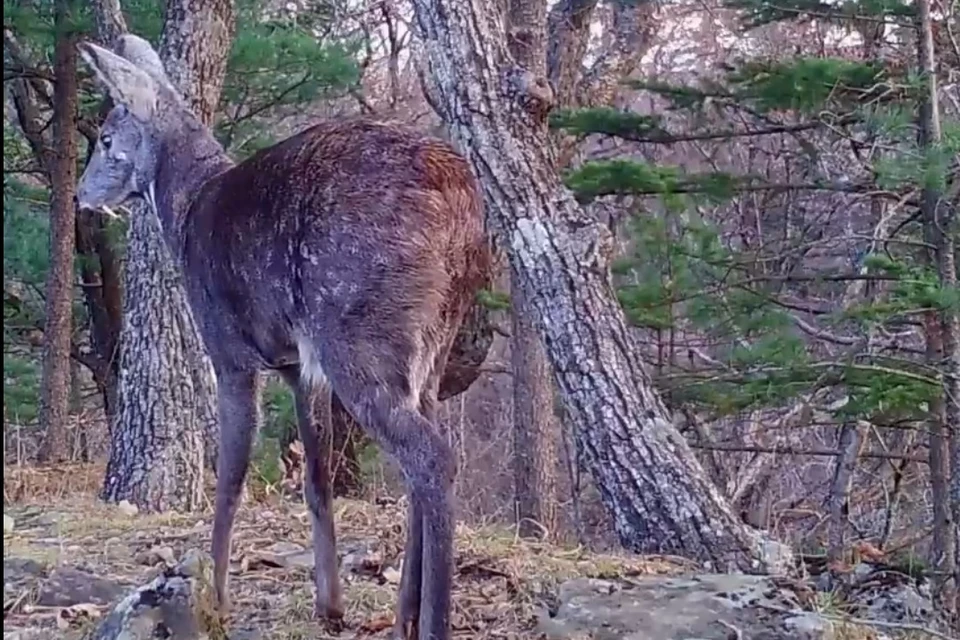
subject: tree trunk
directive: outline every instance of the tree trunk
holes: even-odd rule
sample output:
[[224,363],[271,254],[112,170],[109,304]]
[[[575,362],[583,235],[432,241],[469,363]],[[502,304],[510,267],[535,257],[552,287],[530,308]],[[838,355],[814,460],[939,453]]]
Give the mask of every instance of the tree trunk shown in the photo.
[[75,236],[75,217],[74,194],[76,179],[77,145],[76,137],[77,93],[75,35],[72,30],[69,2],[60,0],[56,4],[55,23],[56,31],[55,62],[57,81],[54,91],[53,138],[50,172],[51,184],[50,239],[50,264],[45,287],[46,300],[39,419],[46,433],[37,457],[42,462],[58,462],[69,458],[68,428],[71,383],[70,357],[72,340],[73,259]]
[[559,428],[554,411],[554,392],[549,363],[533,318],[533,311],[524,304],[520,286],[512,290],[512,314],[511,365],[513,376],[513,452],[515,503],[515,513],[519,535],[525,537],[546,537],[556,532],[556,445]]
[[180,277],[170,260],[156,219],[146,211],[134,211],[130,218],[129,244],[125,283],[124,321],[120,346],[120,369],[117,422],[112,429],[110,452],[102,498],[113,503],[125,498],[145,511],[193,511],[202,507],[204,454],[204,414],[211,409],[201,404],[209,390],[196,388],[190,362],[192,321],[180,283]]
[[90,333],[93,358],[88,364],[102,398],[108,428],[114,423],[117,403],[117,382],[119,370],[118,346],[122,324],[122,307],[123,303],[121,275],[118,256],[106,232],[101,215],[88,211],[78,211],[76,225],[76,253],[80,258],[84,297],[90,320]]
[[415,0],[416,22],[423,46],[429,96],[482,181],[489,223],[506,246],[513,277],[532,308],[577,439],[623,545],[637,552],[677,554],[699,559],[714,570],[784,569],[791,556],[739,521],[703,471],[685,440],[677,433],[635,350],[608,277],[613,248],[609,229],[585,215],[552,166],[545,118],[553,101],[552,91],[545,79],[516,65],[509,55],[492,0]]
[[[938,312],[929,312],[924,319],[928,361],[932,366],[941,368],[942,397],[930,407],[929,444],[929,459],[933,508],[932,571],[939,576],[935,583],[936,599],[955,615],[960,615],[958,596],[960,585],[957,531],[960,505],[951,504],[950,477],[950,434],[960,424],[960,320],[955,309],[946,308]],[[931,247],[926,256],[929,266],[937,270],[941,285],[946,290],[957,289],[954,239],[955,207],[945,202],[942,191],[926,181],[921,195],[921,211],[925,242]],[[929,0],[920,0],[917,4],[918,62],[927,85],[925,98],[920,103],[918,117],[918,142],[923,153],[942,143],[939,111],[935,56]]]
[[[157,222],[138,202],[130,221],[125,279],[124,322],[121,336],[117,420],[112,430],[110,458],[102,496],[110,502],[126,498],[145,510],[194,510],[201,506],[204,462],[215,464],[218,439],[217,429],[216,382],[179,279],[180,275],[169,255]],[[195,4],[187,0],[171,0],[167,3],[160,53],[169,76],[205,124],[212,125],[233,30],[233,2],[225,0]],[[101,39],[109,44],[126,29],[116,0],[101,0],[97,6]]]
[[828,499],[829,503],[830,519],[829,530],[828,561],[832,563],[844,561],[844,543],[849,514],[849,500],[852,483],[863,442],[865,428],[860,423],[853,421],[844,424],[839,434],[838,450],[842,453],[837,458],[833,481]]
[[[513,391],[513,450],[515,513],[519,535],[526,537],[540,537],[556,531],[556,449],[559,427],[554,411],[554,392],[548,360],[534,321],[534,310],[526,303],[520,283],[511,282],[512,339],[510,344]],[[514,0],[510,4],[507,26],[507,42],[512,55],[521,64],[542,74],[546,73],[546,56],[543,31],[546,9],[545,3]]]

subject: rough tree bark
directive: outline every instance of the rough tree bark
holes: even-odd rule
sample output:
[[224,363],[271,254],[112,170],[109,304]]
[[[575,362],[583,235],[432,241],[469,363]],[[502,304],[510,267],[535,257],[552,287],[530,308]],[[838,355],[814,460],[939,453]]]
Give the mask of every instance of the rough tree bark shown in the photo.
[[[652,3],[644,1],[614,0],[610,3],[613,14],[613,25],[605,46],[597,52],[595,61],[588,69],[583,65],[592,20],[598,1],[562,0],[553,5],[547,17],[545,3],[511,0],[506,10],[506,32],[508,49],[518,65],[537,75],[548,73],[557,107],[593,106],[610,103],[620,80],[633,70],[648,48],[652,31]],[[514,461],[516,512],[520,535],[535,535],[543,531],[535,523],[539,521],[549,531],[555,527],[555,474],[559,426],[554,410],[554,388],[549,376],[549,364],[533,320],[533,310],[526,305],[519,285],[511,285],[511,299],[513,320],[511,348],[514,389]],[[550,137],[559,147],[556,163],[561,170],[568,164],[577,145],[576,138],[559,133]]]
[[416,24],[423,47],[427,93],[482,181],[488,220],[506,248],[513,275],[536,314],[538,327],[577,439],[624,546],[635,551],[679,554],[698,559],[714,570],[785,570],[792,554],[740,522],[707,477],[684,439],[677,433],[636,352],[610,284],[609,265],[613,249],[609,229],[586,216],[552,166],[545,120],[554,97],[547,80],[518,66],[509,54],[494,0],[415,0]]
[[[554,391],[548,360],[533,318],[533,310],[526,303],[520,283],[511,282],[512,335],[510,344],[513,391],[513,453],[515,516],[519,535],[526,537],[539,537],[547,535],[556,528],[556,453],[559,427],[554,410]],[[519,63],[541,75],[547,72],[543,30],[546,8],[545,3],[512,0],[507,15],[507,40],[511,53]]]
[[[929,461],[934,512],[932,551],[934,555],[931,569],[939,576],[935,584],[936,598],[956,617],[960,618],[960,508],[960,489],[950,489],[951,465],[956,479],[958,460],[948,452],[956,449],[957,429],[960,424],[960,319],[956,310],[947,308],[939,312],[929,312],[924,319],[929,364],[941,369],[942,398],[931,407],[929,426]],[[955,206],[944,199],[944,193],[936,187],[927,183],[921,193],[921,212],[925,242],[932,248],[926,257],[929,265],[937,270],[941,285],[946,289],[958,289],[955,256]],[[918,118],[918,144],[923,151],[941,144],[942,136],[939,113],[936,60],[929,0],[917,0],[918,62],[926,83],[926,94],[919,107]]]
[[844,424],[839,433],[838,450],[842,452],[837,460],[828,500],[830,516],[829,531],[829,540],[827,558],[831,564],[844,561],[845,543],[845,534],[849,517],[849,501],[851,488],[859,457],[864,440],[865,425],[856,421],[851,421]]
[[[102,496],[107,501],[129,500],[144,510],[194,510],[201,506],[204,463],[215,463],[217,441],[216,382],[181,285],[179,273],[169,255],[155,217],[141,210],[131,215],[124,283],[124,321],[120,341],[120,371],[117,394],[117,414],[111,437],[111,450]],[[234,10],[232,1],[167,0],[160,51],[168,75],[204,122],[211,124],[217,104],[233,30]],[[95,5],[101,40],[109,45],[126,29],[117,0],[102,0]]]
[[77,95],[75,35],[72,30],[70,2],[59,0],[55,8],[55,70],[57,81],[54,91],[53,128],[53,142],[48,169],[51,182],[50,237],[50,263],[45,286],[46,299],[39,420],[46,433],[37,456],[40,462],[58,462],[69,458],[68,426],[71,382],[72,310],[74,277],[73,270],[73,257],[75,237],[75,217],[74,194],[76,182],[77,142],[76,137]]

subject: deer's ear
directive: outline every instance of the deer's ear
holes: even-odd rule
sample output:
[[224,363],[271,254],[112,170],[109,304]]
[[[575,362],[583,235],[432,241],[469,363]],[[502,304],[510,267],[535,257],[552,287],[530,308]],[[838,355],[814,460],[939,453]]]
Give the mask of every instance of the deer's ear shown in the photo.
[[118,37],[115,47],[116,53],[132,63],[139,69],[145,72],[153,78],[155,82],[173,91],[173,86],[166,73],[162,62],[157,52],[147,40],[130,33],[124,33]]
[[134,115],[143,120],[149,121],[157,111],[158,89],[155,81],[149,74],[138,68],[131,62],[102,47],[88,42],[78,44],[80,55],[94,71],[100,83],[104,86],[115,103],[125,105]]

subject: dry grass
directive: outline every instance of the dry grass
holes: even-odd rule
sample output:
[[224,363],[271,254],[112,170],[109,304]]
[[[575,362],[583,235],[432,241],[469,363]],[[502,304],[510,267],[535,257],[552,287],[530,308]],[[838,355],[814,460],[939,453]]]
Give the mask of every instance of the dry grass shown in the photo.
[[[382,500],[378,503],[340,499],[334,504],[340,555],[355,557],[342,572],[347,610],[343,629],[329,631],[312,619],[312,587],[309,569],[276,567],[261,561],[264,551],[276,542],[293,542],[309,550],[310,525],[307,511],[300,501],[256,491],[239,513],[235,527],[231,584],[234,606],[230,638],[259,638],[265,640],[303,640],[387,637],[395,601],[404,531],[405,502]],[[143,515],[131,516],[95,498],[104,469],[97,465],[71,465],[69,469],[4,467],[4,511],[15,518],[15,533],[4,538],[4,557],[34,560],[48,571],[61,565],[79,568],[123,584],[140,585],[152,578],[163,566],[145,564],[145,551],[169,546],[177,559],[189,548],[209,549],[212,513]],[[537,612],[554,604],[559,583],[579,575],[607,579],[656,574],[680,574],[693,568],[683,559],[595,553],[520,539],[509,530],[495,526],[470,527],[460,523],[456,529],[457,570],[453,617],[454,637],[482,640],[533,638]],[[76,639],[93,623],[78,621],[68,633],[54,630],[59,609],[34,606],[42,574],[4,595],[4,631],[50,629],[54,638]],[[884,637],[874,628],[836,620],[833,640],[875,640]],[[812,608],[835,619],[848,617],[842,601],[821,593]],[[883,629],[887,637],[902,640],[923,640],[934,637],[924,632]]]
[[[292,542],[309,549],[309,519],[305,508],[299,501],[273,496],[267,500],[247,503],[240,511],[235,531],[231,585],[235,611],[230,627],[242,639],[244,631],[257,631],[264,640],[294,640],[302,638],[386,637],[396,596],[396,578],[401,559],[405,505],[402,501],[376,504],[340,499],[335,504],[339,551],[364,558],[343,572],[347,609],[344,630],[326,633],[312,618],[312,588],[309,569],[273,567],[257,561],[259,554],[277,541]],[[117,507],[96,501],[96,483],[82,478],[98,478],[102,470],[94,467],[65,472],[33,469],[4,470],[5,486],[12,477],[18,499],[5,502],[5,511],[17,521],[14,534],[5,538],[4,557],[30,558],[50,568],[62,565],[73,566],[125,584],[142,584],[160,569],[143,564],[144,551],[168,545],[178,558],[189,548],[209,549],[211,513],[125,516]],[[685,564],[675,559],[593,554],[581,549],[565,549],[521,539],[501,527],[457,527],[457,571],[453,623],[457,638],[530,638],[538,609],[549,606],[559,583],[572,576],[611,577],[682,572]],[[37,584],[22,585],[20,594],[5,594],[5,631],[16,628],[52,628],[58,611],[31,606]]]

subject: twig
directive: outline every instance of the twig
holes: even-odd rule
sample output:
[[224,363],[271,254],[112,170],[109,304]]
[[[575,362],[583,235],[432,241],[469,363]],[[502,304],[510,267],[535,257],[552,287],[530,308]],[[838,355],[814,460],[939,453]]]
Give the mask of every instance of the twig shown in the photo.
[[[779,446],[731,445],[690,443],[691,448],[698,449],[730,452],[737,453],[766,453],[784,455],[798,455],[836,457],[842,455],[843,451],[832,449],[804,449],[791,447]],[[910,456],[912,455],[868,451],[858,455],[863,458],[871,458],[895,460],[902,460],[924,464],[928,462],[926,456]]]

